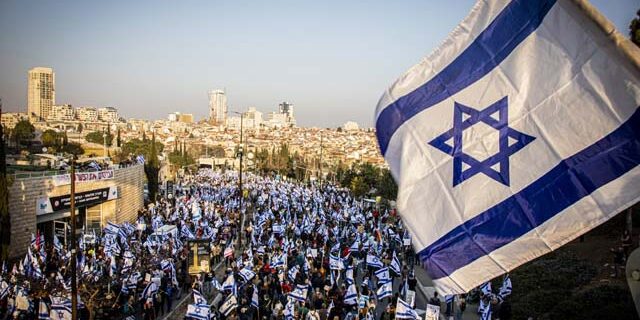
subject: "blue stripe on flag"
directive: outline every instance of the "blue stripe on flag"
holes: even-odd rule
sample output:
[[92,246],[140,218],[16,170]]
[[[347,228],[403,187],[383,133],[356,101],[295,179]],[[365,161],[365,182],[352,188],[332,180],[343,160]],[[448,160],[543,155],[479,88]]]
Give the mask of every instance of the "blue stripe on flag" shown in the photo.
[[[398,99],[383,110],[378,117],[376,124],[376,130],[381,152],[385,156],[390,139],[398,128],[405,122],[420,112],[445,100],[483,77],[496,67],[525,39],[536,30],[556,1],[552,0],[514,0],[508,5],[503,10],[494,20],[453,62],[448,65],[437,75],[413,91]],[[521,23],[514,26],[514,21]]]
[[640,108],[636,110],[628,120],[615,130],[595,143],[563,161],[537,180],[522,190],[457,227],[426,248],[420,251],[419,255],[433,279],[438,279],[449,275],[458,269],[495,250],[509,243],[542,224],[562,211],[606,184],[620,177],[640,164]]

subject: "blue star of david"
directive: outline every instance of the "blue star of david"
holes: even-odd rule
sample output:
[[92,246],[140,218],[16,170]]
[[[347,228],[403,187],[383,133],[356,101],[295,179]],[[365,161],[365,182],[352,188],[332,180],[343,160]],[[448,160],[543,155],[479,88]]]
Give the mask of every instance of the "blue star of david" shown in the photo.
[[[442,134],[429,142],[430,145],[447,154],[453,156],[453,183],[454,187],[477,174],[482,173],[506,186],[510,186],[509,169],[509,157],[536,139],[508,126],[508,101],[506,96],[484,109],[480,111],[456,102],[454,104],[454,111],[453,128]],[[480,122],[485,123],[499,132],[499,151],[482,162],[463,152],[463,131]],[[491,116],[498,112],[498,121]],[[453,147],[446,143],[453,138]],[[463,171],[463,164],[469,165],[467,169]],[[509,142],[510,138],[515,142]]]

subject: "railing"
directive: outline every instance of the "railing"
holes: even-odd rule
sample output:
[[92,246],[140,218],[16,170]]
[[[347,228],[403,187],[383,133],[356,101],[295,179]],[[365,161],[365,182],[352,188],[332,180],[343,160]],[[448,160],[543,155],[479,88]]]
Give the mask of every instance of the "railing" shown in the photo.
[[[10,174],[7,176],[13,176],[17,180],[34,178],[55,176],[69,173],[69,170],[48,170],[44,171],[21,171]],[[108,170],[114,170],[114,172],[119,170],[137,166],[143,164],[134,164],[124,167],[120,167],[117,165],[113,165],[106,169]],[[76,171],[76,173],[89,172],[94,172],[92,171]]]

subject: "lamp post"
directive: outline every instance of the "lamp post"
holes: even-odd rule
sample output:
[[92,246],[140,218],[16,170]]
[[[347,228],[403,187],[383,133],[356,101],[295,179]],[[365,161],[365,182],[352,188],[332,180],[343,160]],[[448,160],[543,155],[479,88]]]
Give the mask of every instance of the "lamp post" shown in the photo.
[[70,173],[70,208],[71,230],[70,241],[71,239],[71,280],[72,320],[77,320],[77,272],[76,268],[77,260],[77,242],[75,238],[76,234],[75,198],[75,159],[72,155]]
[[106,157],[107,155],[107,140],[106,142],[107,135],[105,131],[103,129],[103,156]]
[[[244,195],[242,186],[243,164],[243,156],[244,152],[243,147],[243,113],[235,111],[232,113],[240,115],[240,140],[238,152],[238,155],[240,159],[239,178],[239,185],[240,201],[239,205],[240,205],[239,209],[241,221],[241,228],[240,233],[242,238],[244,227],[244,215],[242,212],[243,203],[243,199]],[[243,242],[241,239],[241,245]]]
[[321,190],[322,188],[323,171],[322,162],[323,142],[323,140],[322,129],[321,131],[320,129],[320,154],[319,165],[320,169],[319,186]]

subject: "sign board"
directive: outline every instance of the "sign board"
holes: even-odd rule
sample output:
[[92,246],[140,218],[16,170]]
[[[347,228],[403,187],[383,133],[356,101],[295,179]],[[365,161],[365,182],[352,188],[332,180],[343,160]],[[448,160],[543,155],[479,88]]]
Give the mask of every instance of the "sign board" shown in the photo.
[[[79,172],[75,173],[75,179],[77,183],[113,179],[114,177],[114,170],[102,170],[104,171],[86,172]],[[54,186],[58,186],[69,185],[71,182],[70,174],[63,174],[61,175],[56,175],[51,177],[53,182]]]
[[66,249],[67,241],[67,235],[69,228],[68,224],[66,222],[62,221],[58,221],[54,220],[53,222],[54,228],[54,233],[57,237],[58,239],[63,245]]
[[427,306],[425,316],[425,320],[437,320],[439,319],[440,311],[440,307],[435,305],[427,304]]
[[174,185],[173,181],[166,181],[166,189],[167,195],[173,195],[174,193]]
[[210,272],[210,267],[209,263],[210,255],[210,248],[208,240],[193,240],[188,243],[189,250],[188,263],[189,267],[188,268],[189,274],[194,275],[200,274],[202,272],[206,273]]
[[415,308],[415,295],[416,295],[415,291],[411,290],[407,290],[406,294],[406,298],[405,301],[410,305]]
[[[117,186],[110,186],[112,187],[103,188],[77,193],[75,195],[75,203],[76,207],[90,206],[91,205],[118,198]],[[36,210],[37,215],[56,212],[62,210],[68,210],[70,207],[70,202],[71,198],[69,193],[64,195],[51,197],[46,197],[37,199]]]

